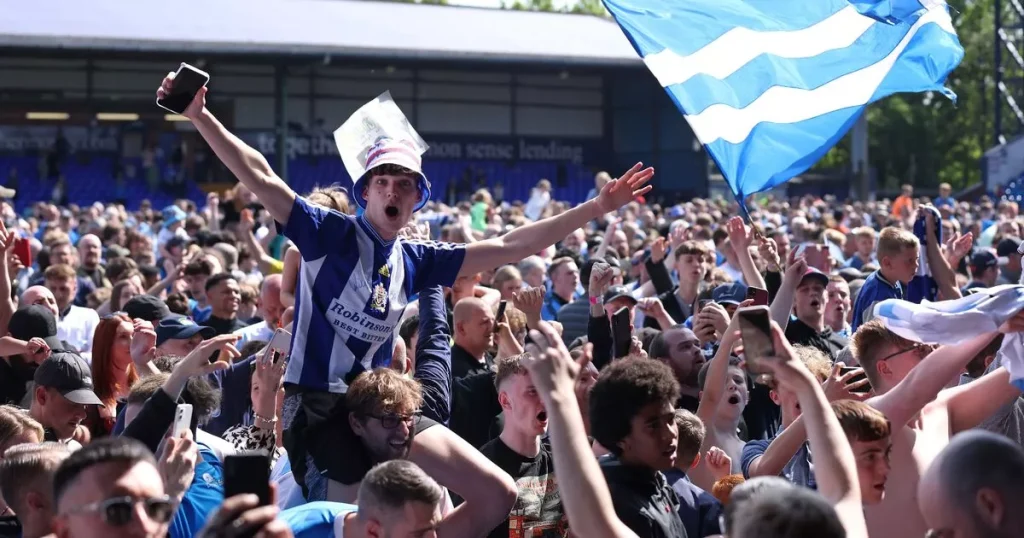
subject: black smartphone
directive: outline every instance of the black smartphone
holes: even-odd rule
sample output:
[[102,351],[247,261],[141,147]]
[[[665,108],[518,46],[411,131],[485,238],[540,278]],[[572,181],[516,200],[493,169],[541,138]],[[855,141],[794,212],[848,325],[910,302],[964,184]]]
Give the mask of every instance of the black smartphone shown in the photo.
[[210,79],[210,74],[188,64],[182,63],[175,75],[172,92],[161,99],[157,99],[156,104],[160,107],[177,114],[183,114],[201,88],[207,85]]
[[241,494],[257,494],[261,506],[267,506],[272,504],[269,481],[270,475],[270,460],[266,451],[244,451],[231,455],[225,456],[223,468],[224,472],[224,497],[228,498]]
[[[851,390],[851,392],[858,393],[866,393],[870,392],[872,388],[869,382],[860,387]],[[866,374],[862,372],[862,373],[849,379],[848,384],[856,383],[866,379]],[[844,375],[860,368],[854,367],[842,367],[840,372]]]
[[628,307],[622,307],[612,315],[612,329],[614,358],[619,358],[626,357],[629,353],[632,340],[632,333],[629,309]]
[[747,288],[746,297],[747,300],[753,300],[753,306],[767,306],[769,303],[769,295],[767,290],[759,287],[750,286]]
[[748,372],[755,377],[769,374],[769,371],[762,366],[761,362],[762,358],[775,356],[774,345],[771,332],[770,313],[766,306],[752,306],[737,310],[736,314],[739,318],[740,331],[744,350],[744,359]]
[[505,313],[507,306],[507,300],[502,300],[499,304],[495,318],[494,332],[498,332],[498,328],[497,324],[504,321]]

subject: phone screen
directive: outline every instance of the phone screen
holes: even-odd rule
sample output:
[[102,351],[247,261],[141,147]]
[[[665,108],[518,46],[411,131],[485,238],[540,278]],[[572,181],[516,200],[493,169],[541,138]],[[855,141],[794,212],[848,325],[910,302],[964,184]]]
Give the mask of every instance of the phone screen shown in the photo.
[[[851,392],[858,393],[866,393],[870,392],[872,388],[869,382],[864,385],[851,390]],[[847,382],[847,384],[851,384],[859,382],[866,379],[866,374],[863,372],[851,378]],[[859,368],[853,367],[841,367],[841,373],[845,375],[845,374],[855,370],[859,370]]]
[[502,300],[499,304],[495,318],[495,324],[494,331],[497,332],[498,330],[497,324],[504,321],[505,313],[507,306],[507,300]]
[[203,87],[209,82],[209,75],[187,64],[182,64],[175,76],[172,93],[157,101],[158,105],[177,114],[183,114],[198,92]]
[[614,358],[621,358],[628,355],[632,339],[632,331],[630,325],[630,316],[628,307],[623,307],[614,313],[612,320],[613,344],[613,349],[615,353]]
[[773,357],[775,353],[771,332],[770,318],[768,309],[762,306],[741,309],[735,313],[739,318],[740,329],[744,350],[744,360],[748,371],[755,377],[769,373],[761,364],[761,360],[766,357]]
[[228,498],[241,494],[257,494],[261,506],[268,506],[272,502],[269,483],[270,473],[270,460],[265,451],[249,451],[225,456],[224,461],[224,497]]

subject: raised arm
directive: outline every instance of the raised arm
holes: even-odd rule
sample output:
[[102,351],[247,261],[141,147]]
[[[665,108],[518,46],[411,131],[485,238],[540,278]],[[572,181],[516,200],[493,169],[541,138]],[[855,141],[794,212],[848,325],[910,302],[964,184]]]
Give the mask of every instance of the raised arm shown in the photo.
[[946,390],[941,392],[939,398],[946,403],[948,411],[951,430],[951,435],[976,427],[999,411],[1003,407],[1013,402],[1021,396],[1021,391],[1010,383],[1010,374],[1003,366],[973,382]]
[[[617,518],[609,489],[588,442],[574,390],[574,381],[580,371],[580,364],[573,361],[555,331],[547,323],[542,323],[539,331],[531,331],[531,338],[534,343],[528,346],[528,354],[524,362],[545,404],[549,420],[549,433],[555,465],[558,469],[560,495],[572,535],[591,538],[635,538],[636,534]],[[584,354],[588,354],[592,346],[587,344]],[[582,356],[581,363],[585,363],[587,358]]]
[[801,413],[815,460],[815,475],[819,493],[833,504],[849,538],[864,538],[868,536],[863,511],[855,458],[851,447],[817,380],[798,358],[778,325],[773,322],[772,331],[777,358],[767,358],[763,362],[771,370],[777,381],[795,391],[801,407]]
[[532,223],[516,229],[502,236],[469,244],[466,248],[466,254],[459,275],[464,276],[472,275],[504,264],[517,262],[554,244],[575,230],[601,215],[615,210],[649,191],[652,187],[644,184],[655,174],[653,168],[641,169],[642,163],[637,163],[621,177],[606,184],[599,196],[559,215]]
[[929,210],[930,206],[925,206],[921,209],[926,212],[926,253],[926,257],[929,267],[938,286],[943,299],[948,300],[963,297],[956,283],[956,276],[942,252],[940,243],[936,240],[936,223],[933,212]]
[[771,304],[770,310],[772,319],[785,331],[788,325],[793,306],[795,291],[808,266],[804,257],[801,256],[792,260],[786,269],[782,283],[774,299]]
[[421,408],[424,415],[440,423],[447,425],[450,419],[452,392],[450,332],[445,311],[444,294],[441,287],[432,287],[424,290],[419,297],[420,312],[415,359],[415,369],[414,378],[420,382],[422,388],[424,402]]
[[12,278],[8,261],[12,255],[14,245],[18,235],[13,231],[7,230],[5,225],[0,220],[0,334],[6,334],[9,321],[15,309],[14,302],[12,296]]
[[730,219],[727,223],[726,227],[731,245],[735,253],[745,280],[748,285],[758,287],[767,290],[767,287],[763,277],[756,267],[749,250],[751,239],[750,230],[748,230],[742,218],[737,216]]
[[905,378],[890,391],[876,398],[870,399],[868,403],[883,413],[895,427],[904,425],[921,411],[923,407],[934,400],[943,388],[962,371],[975,355],[988,345],[998,333],[992,332],[974,337],[961,344],[943,346],[934,351],[910,371]]
[[293,307],[295,304],[295,296],[297,285],[298,273],[301,259],[301,255],[296,247],[292,246],[285,251],[284,260],[284,269],[282,275],[282,280],[280,297],[282,304],[286,307]]
[[[217,156],[236,178],[252,192],[278,223],[288,223],[296,194],[273,170],[264,156],[231,133],[226,128],[205,106],[208,88],[204,87],[200,89],[193,101],[184,112]],[[171,72],[166,76],[157,92],[157,97],[162,98],[173,89],[175,73]]]
[[709,366],[697,412],[698,417],[706,424],[712,423],[722,397],[726,384],[731,353],[733,347],[737,340],[737,333],[739,329],[737,317],[735,315],[721,338],[720,345]]

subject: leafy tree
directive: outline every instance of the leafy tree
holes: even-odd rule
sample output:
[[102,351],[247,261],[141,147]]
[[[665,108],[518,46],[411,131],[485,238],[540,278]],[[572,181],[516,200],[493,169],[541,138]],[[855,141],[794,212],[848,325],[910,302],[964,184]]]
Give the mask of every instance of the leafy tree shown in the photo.
[[[985,150],[993,145],[994,116],[992,103],[994,62],[992,49],[994,37],[994,0],[950,0],[951,14],[966,56],[947,81],[947,86],[958,96],[955,104],[942,95],[932,93],[895,95],[871,105],[867,111],[869,127],[869,164],[876,173],[880,188],[894,188],[901,183],[910,182],[920,186],[933,187],[942,182],[948,182],[956,188],[965,187],[981,181],[981,158]],[[850,166],[850,141],[848,136],[815,165],[819,170]],[[1009,69],[1005,76],[1021,79],[1024,75]],[[1017,121],[1008,114],[1004,114],[1004,121]]]

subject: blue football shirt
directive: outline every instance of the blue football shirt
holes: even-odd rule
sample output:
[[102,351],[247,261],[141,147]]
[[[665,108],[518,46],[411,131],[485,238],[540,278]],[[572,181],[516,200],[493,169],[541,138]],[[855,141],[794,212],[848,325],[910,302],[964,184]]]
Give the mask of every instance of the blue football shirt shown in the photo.
[[315,501],[281,511],[278,517],[288,525],[295,538],[344,538],[335,532],[335,523],[337,518],[357,511],[357,505],[335,502]]
[[297,246],[302,258],[296,288],[295,310],[291,354],[284,381],[315,390],[344,393],[353,379],[363,371],[390,363],[394,330],[411,298],[427,287],[452,285],[457,277],[465,257],[465,245],[403,240],[384,241],[363,216],[354,217],[313,204],[297,195],[289,220],[281,232]]
[[903,288],[899,282],[892,283],[885,279],[878,270],[868,276],[857,297],[854,307],[854,313],[851,331],[855,331],[862,324],[870,320],[873,315],[872,309],[876,303],[889,299],[905,299]]

